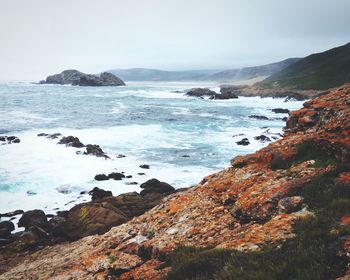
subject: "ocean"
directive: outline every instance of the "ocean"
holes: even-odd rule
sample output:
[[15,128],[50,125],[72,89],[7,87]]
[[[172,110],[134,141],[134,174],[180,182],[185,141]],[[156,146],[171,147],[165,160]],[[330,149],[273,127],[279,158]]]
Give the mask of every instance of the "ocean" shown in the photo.
[[[169,83],[130,83],[125,87],[84,87],[53,85],[38,85],[27,82],[0,83],[0,135],[14,135],[20,138],[21,142],[0,146],[0,213],[21,209],[25,210],[42,209],[48,214],[54,214],[59,210],[69,209],[78,203],[90,200],[89,194],[80,194],[97,187],[112,191],[116,195],[127,192],[140,191],[140,184],[152,178],[167,182],[176,188],[189,187],[199,182],[205,176],[229,166],[232,158],[237,155],[251,153],[267,145],[253,138],[262,134],[278,138],[285,123],[282,119],[288,114],[274,114],[271,108],[287,108],[291,110],[300,108],[303,102],[297,101],[286,102],[282,99],[251,97],[242,97],[230,100],[212,100],[188,97],[184,96],[184,91],[193,87],[207,86],[218,91],[217,84]],[[77,137],[85,144],[98,144],[110,156],[109,160],[75,153],[84,150],[57,144],[58,140],[36,136],[40,133],[60,133],[65,136],[73,135]],[[94,176],[98,173],[122,172],[133,177],[119,181],[95,181]],[[243,138],[249,138],[250,144],[246,146],[240,146],[235,143]],[[250,115],[264,115],[270,120],[249,119]],[[148,164],[150,169],[139,168],[143,164]],[[126,157],[120,158],[120,153]]]

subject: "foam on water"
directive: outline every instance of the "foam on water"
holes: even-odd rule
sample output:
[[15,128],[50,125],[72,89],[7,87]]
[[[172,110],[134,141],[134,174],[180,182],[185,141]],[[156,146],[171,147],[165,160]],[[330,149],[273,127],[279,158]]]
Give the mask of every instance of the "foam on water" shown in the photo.
[[[239,154],[252,152],[266,145],[254,139],[257,135],[276,136],[282,132],[283,123],[280,119],[287,114],[275,114],[270,110],[277,107],[292,109],[301,108],[302,102],[285,102],[281,99],[246,97],[230,100],[207,100],[185,97],[183,91],[189,88],[201,86],[194,84],[158,83],[154,86],[134,83],[127,87],[95,88],[49,85],[34,85],[22,83],[0,85],[0,108],[1,132],[18,136],[21,140],[20,144],[0,145],[0,213],[21,209],[26,210],[38,208],[50,213],[70,208],[74,205],[85,200],[89,200],[89,196],[80,192],[90,190],[95,186],[112,191],[114,195],[132,191],[140,191],[139,185],[152,177],[167,182],[177,188],[190,186],[197,183],[205,176],[228,166],[231,158]],[[110,156],[111,160],[75,154],[79,149],[56,144],[59,141],[36,136],[42,132],[77,136],[85,144],[98,144]],[[98,182],[93,179],[97,173],[123,172],[133,178],[117,181],[111,180]],[[271,120],[258,120],[248,118],[252,114],[267,116]],[[243,138],[248,138],[251,143],[247,146],[240,146],[235,143]],[[151,165],[150,170],[138,168],[142,163]],[[125,154],[126,158],[117,158],[118,154]],[[215,89],[215,84],[204,85]],[[136,181],[138,185],[127,185]]]

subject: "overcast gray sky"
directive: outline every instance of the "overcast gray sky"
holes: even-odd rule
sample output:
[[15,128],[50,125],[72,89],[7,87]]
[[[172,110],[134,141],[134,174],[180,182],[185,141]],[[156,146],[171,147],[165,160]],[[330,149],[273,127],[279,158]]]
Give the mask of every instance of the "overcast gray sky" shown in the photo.
[[148,67],[175,70],[207,68],[232,68],[264,64],[292,57],[300,57],[346,43],[350,41],[350,0],[175,0],[0,0],[0,79],[41,79],[50,74],[73,68],[92,73],[114,68]]

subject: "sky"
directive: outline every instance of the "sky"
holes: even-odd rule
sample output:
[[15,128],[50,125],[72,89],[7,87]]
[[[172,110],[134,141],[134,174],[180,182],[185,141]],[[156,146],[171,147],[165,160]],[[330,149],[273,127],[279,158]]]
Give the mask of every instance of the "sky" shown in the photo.
[[141,67],[171,70],[207,69],[226,69],[260,65],[278,61],[291,57],[301,57],[347,43],[350,39],[350,0],[344,0],[205,0],[0,0],[0,80],[33,80],[44,79],[47,75],[60,72],[65,69],[77,69],[87,73],[97,73],[108,69]]

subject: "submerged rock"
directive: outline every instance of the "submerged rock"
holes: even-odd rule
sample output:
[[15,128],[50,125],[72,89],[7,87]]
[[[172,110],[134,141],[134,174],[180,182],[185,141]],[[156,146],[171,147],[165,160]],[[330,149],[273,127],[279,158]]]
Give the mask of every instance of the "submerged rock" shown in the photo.
[[255,115],[250,115],[249,118],[261,120],[269,120],[269,118],[265,116]]

